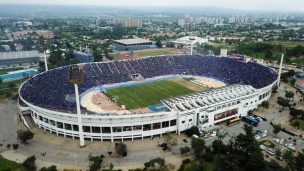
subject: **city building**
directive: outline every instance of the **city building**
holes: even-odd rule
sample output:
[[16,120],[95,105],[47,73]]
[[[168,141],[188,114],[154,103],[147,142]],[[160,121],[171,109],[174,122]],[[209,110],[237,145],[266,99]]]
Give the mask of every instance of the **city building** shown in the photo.
[[157,48],[157,46],[153,43],[155,42],[145,39],[139,38],[136,38],[132,39],[126,39],[114,40],[114,43],[112,45],[112,49],[115,50],[122,51],[139,50],[146,49]]
[[208,39],[199,37],[197,36],[184,36],[186,37],[182,37],[173,41],[172,42],[177,45],[181,44],[185,46],[187,46],[199,44],[199,45],[203,44],[207,44],[209,43]]
[[26,66],[35,66],[39,64],[39,56],[38,51],[18,51],[16,52],[0,52],[0,68],[8,68],[21,66],[25,67]]

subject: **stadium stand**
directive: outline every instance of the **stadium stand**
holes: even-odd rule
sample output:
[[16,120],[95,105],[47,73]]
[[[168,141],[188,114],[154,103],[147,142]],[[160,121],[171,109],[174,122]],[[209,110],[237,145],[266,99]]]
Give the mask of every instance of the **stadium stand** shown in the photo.
[[[253,87],[258,89],[267,86],[272,83],[277,79],[277,74],[271,69],[253,62],[244,63],[233,60],[229,58],[221,58],[209,56],[203,56],[195,55],[191,56],[184,55],[180,56],[166,56],[152,57],[97,63],[78,64],[84,69],[84,83],[80,87],[80,93],[83,93],[89,89],[100,85],[132,81],[131,74],[139,74],[144,78],[150,78],[158,76],[177,74],[184,75],[189,75],[209,77],[223,82],[228,85],[235,84],[251,85]],[[74,93],[74,87],[68,83],[69,67],[71,66],[66,66],[54,69],[37,75],[23,84],[20,90],[20,94],[24,100],[34,105],[44,108],[55,110],[73,112],[75,111],[75,103],[66,100],[66,96]]]

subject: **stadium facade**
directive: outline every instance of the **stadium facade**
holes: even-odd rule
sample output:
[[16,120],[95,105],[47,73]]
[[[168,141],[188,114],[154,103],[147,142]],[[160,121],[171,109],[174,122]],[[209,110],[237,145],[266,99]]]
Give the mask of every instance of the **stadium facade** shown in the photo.
[[[277,73],[273,70],[259,64],[250,62],[245,63],[226,58],[192,55],[194,56],[172,56],[152,57],[137,59],[84,64],[79,64],[83,69],[86,74],[85,78],[84,85],[80,86],[80,93],[85,94],[95,88],[104,84],[110,84],[130,81],[129,75],[136,73],[140,73],[144,78],[151,78],[162,75],[178,74],[181,75],[191,75],[209,77],[219,80],[227,84],[227,86],[220,88],[169,99],[162,100],[162,103],[171,110],[165,112],[137,113],[116,114],[106,113],[86,113],[82,108],[82,120],[84,135],[85,139],[102,141],[107,140],[113,141],[116,140],[128,140],[141,139],[158,135],[162,135],[169,132],[175,132],[178,134],[194,126],[204,129],[232,118],[246,116],[252,110],[256,108],[264,101],[269,99],[271,94],[272,88],[277,81]],[[67,101],[66,95],[73,93],[73,86],[68,84],[67,80],[69,66],[51,70],[40,74],[25,82],[20,88],[19,92],[20,96],[19,101],[20,113],[21,119],[26,115],[30,115],[37,126],[47,131],[66,137],[79,138],[79,131],[77,117],[75,113],[75,102]]]

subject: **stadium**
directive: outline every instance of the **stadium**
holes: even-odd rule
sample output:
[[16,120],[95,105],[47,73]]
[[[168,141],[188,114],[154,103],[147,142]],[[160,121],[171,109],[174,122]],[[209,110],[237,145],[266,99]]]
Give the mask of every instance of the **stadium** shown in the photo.
[[[102,62],[95,63],[77,64],[83,71],[84,75],[83,84],[79,85],[83,131],[85,139],[89,140],[110,141],[119,140],[119,141],[149,138],[171,132],[180,133],[194,126],[198,126],[200,130],[206,129],[229,119],[245,116],[259,105],[270,97],[273,85],[277,82],[278,74],[273,70],[258,63],[247,61],[241,61],[231,58],[195,55],[177,55],[175,56],[160,56]],[[64,66],[41,73],[24,82],[19,90],[19,105],[21,117],[29,115],[38,127],[50,132],[66,137],[79,138],[79,130],[76,109],[74,86],[69,83],[69,70],[71,66]]]

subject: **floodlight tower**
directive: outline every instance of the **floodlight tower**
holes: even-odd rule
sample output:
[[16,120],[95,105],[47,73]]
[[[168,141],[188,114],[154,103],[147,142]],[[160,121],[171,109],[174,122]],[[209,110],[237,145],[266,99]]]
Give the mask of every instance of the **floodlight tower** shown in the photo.
[[195,37],[190,35],[189,38],[190,42],[191,40],[190,47],[190,54],[193,55],[193,46],[195,43]]
[[280,82],[282,69],[283,65],[284,53],[282,53],[281,58],[280,64],[278,78],[277,85],[279,88]]
[[46,55],[46,51],[44,51],[44,59],[45,67],[45,71],[48,71],[48,68]]
[[191,49],[190,54],[193,55],[193,43],[191,43]]
[[83,130],[81,114],[79,98],[78,85],[83,83],[83,73],[82,69],[81,69],[76,65],[72,65],[70,68],[70,75],[69,82],[72,84],[74,84],[75,91],[76,105],[77,113],[78,123],[79,137],[80,143],[80,147],[84,147],[85,145]]

